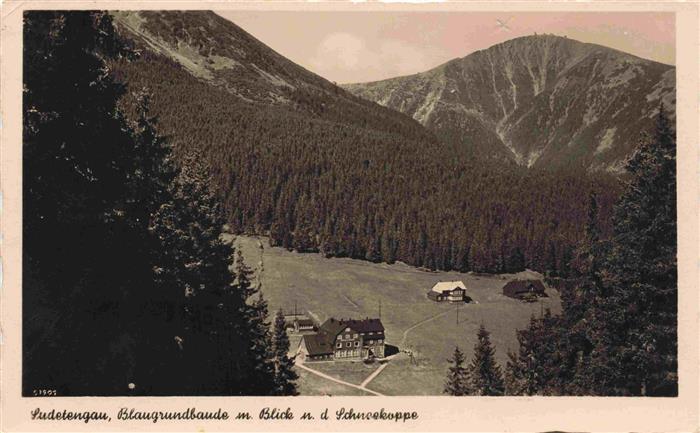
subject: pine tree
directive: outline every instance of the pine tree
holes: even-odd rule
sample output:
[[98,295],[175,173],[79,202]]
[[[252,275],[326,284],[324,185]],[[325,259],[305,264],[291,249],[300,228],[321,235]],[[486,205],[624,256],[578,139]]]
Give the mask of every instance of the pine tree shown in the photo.
[[[28,11],[24,15],[23,160],[23,271],[24,279],[23,308],[26,319],[43,310],[45,316],[24,321],[24,391],[49,384],[62,395],[111,395],[129,393],[127,385],[133,378],[134,359],[139,331],[138,326],[152,295],[149,246],[139,242],[147,236],[147,223],[131,204],[135,200],[134,189],[129,186],[139,167],[133,134],[116,105],[124,90],[109,73],[108,61],[133,55],[115,35],[110,16],[103,12],[69,11]],[[53,326],[47,328],[43,320],[54,317]],[[44,361],[49,358],[53,360],[49,369]]]
[[[576,251],[572,264],[577,276],[575,286],[571,289],[566,288],[562,293],[563,325],[545,338],[558,340],[560,344],[560,355],[563,360],[561,371],[563,375],[561,379],[566,385],[569,394],[584,395],[590,393],[590,375],[588,371],[590,360],[590,354],[593,348],[591,323],[595,322],[602,288],[601,275],[601,264],[604,257],[606,244],[600,237],[600,230],[598,224],[598,203],[597,196],[593,191],[589,198],[588,216],[583,239]],[[544,382],[543,387],[548,386]]]
[[296,221],[294,227],[294,232],[293,243],[296,250],[300,252],[312,252],[317,251],[317,244],[315,240],[315,232],[311,215],[315,204],[306,195],[302,195],[296,207]]
[[394,225],[393,220],[391,224],[384,225],[384,229],[381,238],[381,243],[380,248],[381,252],[380,257],[387,263],[392,265],[395,261],[395,242],[394,237],[395,235],[393,229]]
[[275,395],[298,395],[295,382],[298,378],[297,373],[293,370],[294,364],[294,357],[289,357],[290,342],[286,330],[286,322],[281,308],[277,313],[275,318],[274,327],[273,347],[275,371]]
[[162,204],[151,220],[151,230],[159,240],[162,248],[161,261],[156,267],[157,280],[168,289],[170,297],[176,300],[174,316],[179,319],[169,329],[168,341],[178,346],[178,355],[172,358],[171,368],[180,369],[177,392],[188,394],[230,395],[244,392],[241,383],[246,373],[244,367],[237,365],[239,356],[245,355],[248,344],[244,333],[247,323],[239,313],[245,309],[243,289],[234,286],[234,276],[229,268],[233,255],[232,247],[222,241],[221,236],[225,221],[216,196],[211,191],[209,166],[199,152],[192,151],[183,157],[182,169],[172,187],[173,200]]
[[248,346],[245,355],[245,362],[249,371],[243,386],[250,391],[249,395],[270,395],[275,393],[275,382],[274,355],[272,351],[272,339],[270,333],[270,324],[268,320],[268,307],[259,286],[253,286],[251,279],[253,272],[247,265],[240,250],[237,250],[235,263],[236,275],[236,287],[245,302],[240,313],[246,327],[241,331],[246,333]]
[[468,368],[470,387],[470,394],[484,396],[497,396],[504,395],[505,387],[501,370],[494,358],[494,350],[490,341],[490,335],[482,323],[477,334],[478,341],[474,349],[474,356]]
[[614,234],[610,253],[605,264],[605,286],[599,313],[596,318],[595,349],[592,355],[592,373],[597,393],[607,395],[677,396],[677,302],[676,153],[675,134],[662,106],[659,111],[654,135],[644,140],[626,168],[631,177],[624,193],[615,208],[614,221]]
[[[126,212],[132,214],[142,236],[133,240],[128,254],[146,258],[149,271],[142,279],[151,281],[151,289],[137,292],[143,300],[133,303],[137,305],[144,304],[143,310],[134,312],[140,317],[130,317],[134,330],[140,334],[136,351],[134,381],[139,385],[139,393],[147,392],[162,395],[177,390],[177,382],[171,379],[181,373],[181,369],[172,361],[181,359],[180,346],[176,338],[185,326],[183,310],[184,292],[174,290],[176,281],[166,277],[165,269],[173,270],[178,264],[169,259],[167,247],[154,229],[156,217],[164,206],[172,206],[175,199],[172,185],[178,175],[178,171],[172,159],[171,148],[167,140],[156,132],[157,119],[150,115],[149,95],[145,90],[135,95],[138,116],[132,126],[134,146],[134,168],[126,183],[129,193],[125,206]],[[142,333],[143,328],[151,332]]]
[[576,366],[571,366],[568,362],[567,356],[569,351],[568,330],[560,316],[554,316],[548,308],[540,318],[532,317],[527,328],[517,331],[519,346],[518,353],[510,353],[506,371],[507,394],[512,395],[581,395],[582,393],[571,386],[572,378]]
[[511,396],[517,396],[530,395],[526,386],[524,386],[525,381],[521,374],[523,370],[520,368],[519,363],[518,354],[509,350],[507,353],[508,359],[506,366],[504,377],[504,389],[505,387],[504,395]]
[[537,356],[537,346],[538,342],[535,335],[537,323],[535,317],[532,315],[529,325],[526,329],[517,331],[518,347],[518,353],[508,352],[509,359],[506,366],[506,390],[508,395],[537,395],[542,387],[538,380],[537,365],[538,361]]
[[443,393],[453,396],[461,396],[468,395],[468,389],[469,385],[468,380],[468,374],[464,365],[465,361],[465,357],[462,351],[456,345],[452,358],[447,361],[450,365],[448,372],[447,377]]

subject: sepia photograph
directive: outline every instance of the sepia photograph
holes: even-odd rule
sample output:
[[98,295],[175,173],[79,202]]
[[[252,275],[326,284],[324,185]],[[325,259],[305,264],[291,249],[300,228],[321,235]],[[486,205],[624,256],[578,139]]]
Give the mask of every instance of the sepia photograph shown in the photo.
[[478,2],[346,2],[5,0],[0,13],[0,432],[217,432],[364,431],[696,433],[700,427],[700,117],[700,2]]
[[676,138],[676,14],[653,12],[547,12],[128,10],[27,10],[22,12],[22,397],[137,396],[577,396],[676,397],[679,393]]

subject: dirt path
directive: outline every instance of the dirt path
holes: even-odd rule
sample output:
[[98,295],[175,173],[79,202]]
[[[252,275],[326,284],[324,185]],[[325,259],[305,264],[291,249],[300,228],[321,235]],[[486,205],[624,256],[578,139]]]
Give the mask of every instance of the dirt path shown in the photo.
[[356,308],[359,309],[360,307],[348,297],[344,294],[342,294],[342,296],[345,300]]
[[369,376],[361,383],[360,387],[361,387],[365,388],[374,378],[380,374],[382,370],[388,366],[390,364],[387,362],[383,364],[378,368]]
[[[318,376],[336,383],[357,389],[361,390],[368,393],[378,396],[384,396],[384,395],[375,391],[368,389],[364,387],[365,382],[370,382],[366,379],[362,385],[357,385],[335,378],[331,376],[308,367],[301,362],[298,362],[294,365]],[[376,376],[376,371],[371,377]],[[388,364],[384,364],[382,367],[386,366]],[[380,368],[377,370],[381,370],[381,366]]]
[[403,332],[403,336],[400,345],[399,343],[399,348],[405,347],[404,346],[409,333],[416,328],[422,325],[459,309],[461,309],[465,306],[461,306],[451,309],[427,318],[420,321],[408,328]]

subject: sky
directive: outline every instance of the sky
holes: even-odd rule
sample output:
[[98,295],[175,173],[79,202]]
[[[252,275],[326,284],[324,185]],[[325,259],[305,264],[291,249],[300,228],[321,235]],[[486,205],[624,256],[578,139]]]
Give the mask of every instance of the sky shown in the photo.
[[675,64],[675,18],[673,13],[618,12],[457,12],[275,11],[217,11],[218,14],[232,21],[282,55],[329,80],[339,83],[366,82],[423,72],[448,61],[517,37],[545,33],[566,36],[571,39],[603,45],[666,64]]

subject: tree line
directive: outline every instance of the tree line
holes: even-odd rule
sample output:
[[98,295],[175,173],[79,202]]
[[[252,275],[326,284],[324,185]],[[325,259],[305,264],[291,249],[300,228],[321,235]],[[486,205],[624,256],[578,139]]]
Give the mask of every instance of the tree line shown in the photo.
[[677,311],[678,293],[677,278],[676,146],[675,132],[661,106],[654,134],[643,138],[637,151],[626,167],[630,175],[623,194],[614,209],[613,234],[609,239],[603,238],[597,223],[598,204],[596,195],[591,195],[584,240],[577,249],[572,262],[572,284],[562,287],[563,312],[553,316],[548,310],[539,318],[532,317],[528,327],[517,332],[519,350],[509,354],[505,377],[493,360],[493,352],[484,329],[480,330],[474,360],[469,368],[464,367],[464,355],[457,349],[451,360],[445,392],[452,395],[480,394],[484,395],[575,395],[622,396],[678,396]]
[[211,187],[211,168],[195,148],[180,157],[186,163],[175,165],[170,142],[156,131],[157,119],[152,113],[149,93],[133,91],[135,117],[127,119],[117,105],[127,90],[114,80],[108,63],[117,59],[128,62],[137,56],[115,33],[110,16],[103,12],[70,11],[60,12],[31,11],[24,14],[23,231],[23,395],[30,396],[38,389],[55,389],[60,396],[103,395],[292,395],[297,394],[283,315],[279,311],[271,328],[267,304],[242,256],[220,237],[225,225],[224,211]]
[[593,177],[583,169],[553,170],[530,170],[501,161],[483,160],[462,140],[440,140],[411,120],[367,101],[350,103],[345,91],[338,88],[339,95],[312,87],[289,90],[289,104],[267,104],[242,101],[226,89],[194,78],[171,60],[145,50],[143,56],[135,62],[118,61],[114,66],[115,72],[130,88],[148,87],[153,92],[153,110],[159,117],[161,131],[172,138],[177,153],[198,146],[213,167],[215,188],[225,207],[227,221],[235,232],[269,235],[273,245],[304,252],[319,252],[328,257],[347,257],[386,263],[401,262],[431,269],[488,272],[513,272],[528,268],[568,277],[572,255],[583,234],[589,193],[594,190],[600,199],[599,224],[604,235],[610,234],[611,209],[620,191],[618,179],[600,172]]

